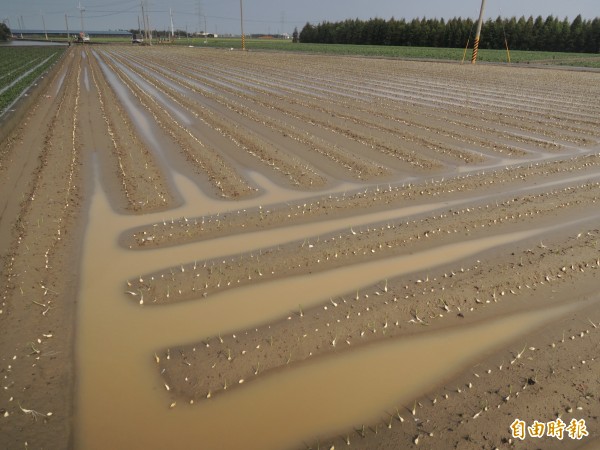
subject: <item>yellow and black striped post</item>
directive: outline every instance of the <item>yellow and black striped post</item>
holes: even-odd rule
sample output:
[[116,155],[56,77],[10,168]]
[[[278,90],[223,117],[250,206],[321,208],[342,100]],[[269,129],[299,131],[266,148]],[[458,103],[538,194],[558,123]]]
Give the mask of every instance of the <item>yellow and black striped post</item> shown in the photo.
[[476,33],[471,61],[472,64],[475,64],[477,59],[479,45],[481,32],[483,21],[484,12],[486,0],[482,0],[481,8]]
[[471,61],[472,64],[475,64],[477,59],[478,54],[479,42],[479,37],[478,35],[475,39],[474,44],[472,56]]

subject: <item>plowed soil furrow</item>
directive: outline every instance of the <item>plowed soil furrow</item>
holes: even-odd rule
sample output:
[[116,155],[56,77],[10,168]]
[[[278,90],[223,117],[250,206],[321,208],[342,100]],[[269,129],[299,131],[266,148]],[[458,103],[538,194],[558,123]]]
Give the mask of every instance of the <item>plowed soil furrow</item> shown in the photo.
[[[426,218],[407,221],[393,220],[384,225],[375,224],[365,228],[344,230],[328,235],[260,250],[257,254],[236,255],[225,261],[204,261],[185,264],[156,273],[143,275],[140,279],[129,282],[126,288],[139,293],[146,299],[145,304],[163,304],[199,298],[231,288],[235,288],[280,277],[296,276],[317,270],[322,271],[404,254],[407,250],[416,251],[457,241],[500,232],[514,226],[541,222],[551,214],[555,221],[569,219],[596,204],[600,196],[600,182],[590,182],[575,187],[571,186],[538,194],[516,197],[491,204],[464,207],[459,210],[447,210]],[[576,200],[568,200],[576,190],[580,194]]]
[[[450,105],[457,103],[464,104],[463,98],[467,95],[467,110],[479,104],[476,112],[477,114],[482,110],[489,110],[491,105],[494,110],[505,110],[508,116],[514,116],[523,117],[520,113],[527,110],[530,114],[526,117],[529,119],[531,115],[536,113],[536,111],[529,111],[527,106],[517,109],[513,107],[502,106],[505,102],[503,97],[502,100],[495,99],[496,101],[487,103],[483,100],[479,99],[486,94],[476,91],[465,94],[467,88],[463,88],[461,95],[456,97],[450,95],[444,96],[438,93],[440,89],[432,90],[423,90],[420,85],[412,86],[406,86],[402,85],[400,90],[405,92],[407,97],[403,100],[412,99],[417,103],[416,98],[429,99],[446,102]],[[592,134],[597,133],[597,124],[595,130],[589,130],[572,127],[573,120],[581,119],[581,116],[564,118],[564,114],[560,119],[561,125],[557,125],[556,116],[548,116],[546,111],[549,111],[548,106],[543,110],[545,121],[539,123],[544,123],[546,127],[562,127],[563,129],[573,131],[578,134]],[[324,88],[326,90],[335,88],[340,96],[350,91],[343,88],[336,88],[334,84]],[[363,84],[359,86],[366,88],[363,90],[356,88],[356,92],[363,92],[369,88]],[[388,97],[393,94],[387,91],[382,91],[384,97]],[[590,123],[595,125],[592,113],[590,110]],[[425,104],[431,106],[428,99]],[[594,108],[596,106],[591,104],[590,108]]]
[[[562,106],[569,106],[572,111],[578,111],[572,105],[584,105],[585,109],[598,109],[597,104],[581,92],[594,85],[594,75],[584,76],[578,86],[565,85],[555,74],[542,75],[545,85],[552,87],[543,93],[539,91],[532,93],[529,89],[531,72],[511,73],[511,89],[507,89],[491,78],[483,79],[468,66],[460,67],[450,73],[443,64],[428,65],[416,62],[393,62],[372,60],[360,67],[361,77],[352,69],[360,62],[353,58],[340,57],[334,63],[326,57],[313,56],[315,57],[305,58],[302,64],[296,64],[296,73],[309,77],[313,73],[317,71],[323,74],[339,73],[338,80],[354,79],[357,84],[366,86],[376,83],[382,83],[392,90],[394,85],[401,86],[406,83],[411,83],[416,86],[429,86],[439,90],[451,89],[459,94],[464,94],[467,90],[477,95],[481,94],[486,95],[494,94],[498,97],[514,99],[514,103],[521,104],[525,101],[533,101],[543,105]],[[273,68],[273,58],[257,58],[251,63],[260,64],[265,69]],[[490,72],[496,77],[506,74],[505,67],[490,68]],[[281,56],[282,62],[278,67],[286,67],[295,63],[292,58]],[[421,72],[427,68],[428,78],[424,79]],[[560,90],[555,89],[559,85]]]
[[[106,127],[104,135],[110,138],[110,143],[104,144],[114,159],[114,164],[126,201],[128,210],[148,212],[156,210],[163,210],[173,204],[173,197],[165,179],[165,175],[159,166],[154,156],[144,143],[139,139],[129,118],[119,103],[116,95],[104,77],[94,55],[87,51],[92,80],[99,105],[95,107],[100,110]],[[105,105],[115,105],[108,108]]]
[[[312,124],[318,125],[323,129],[334,132],[358,142],[362,143],[369,148],[377,149],[387,154],[403,159],[407,159],[412,163],[421,167],[431,167],[431,163],[419,162],[418,155],[414,150],[409,158],[402,149],[390,142],[406,141],[406,143],[415,141],[421,143],[420,148],[439,153],[448,155],[465,162],[479,161],[478,157],[465,151],[434,140],[429,141],[404,131],[399,135],[396,130],[382,129],[375,123],[369,121],[368,125],[376,130],[395,133],[394,139],[387,138],[387,142],[373,137],[372,131],[357,134],[358,121],[353,121],[354,130],[348,129],[346,117],[341,116],[336,125],[330,120],[333,115],[331,109],[325,109],[317,102],[307,104],[287,96],[282,96],[262,90],[261,94],[265,95],[265,101],[259,103],[267,108]],[[205,75],[200,75],[189,65],[184,65],[189,71],[181,74],[187,79],[195,79],[210,84],[210,78]],[[229,90],[232,94],[241,99],[246,103],[251,102],[258,103],[256,95],[250,95],[234,90]],[[315,114],[316,110],[326,115],[330,119],[318,120]],[[230,83],[237,84],[245,77],[241,74],[235,79],[229,79]],[[343,111],[354,109],[349,105],[345,105]],[[286,103],[294,105],[295,109],[290,110]],[[213,87],[218,88],[222,91],[223,87],[212,84]],[[214,69],[211,74],[215,74]]]
[[129,231],[122,236],[121,243],[128,248],[148,248],[183,244],[195,241],[240,233],[294,225],[335,217],[351,217],[359,212],[363,214],[405,206],[422,204],[424,198],[435,198],[439,202],[452,198],[458,193],[475,193],[479,196],[490,195],[498,191],[499,187],[507,183],[524,186],[541,181],[545,176],[564,177],[568,174],[585,176],[587,172],[592,178],[600,162],[600,154],[570,159],[508,168],[435,181],[397,186],[388,185],[359,191],[310,199],[299,202],[290,202],[285,205],[275,205],[269,208],[259,208],[234,211],[217,216],[187,217],[152,224]]
[[[479,139],[474,136],[469,136],[466,140],[465,133],[460,134],[449,134],[448,129],[433,129],[438,135],[450,137],[461,142],[470,142],[482,147],[515,155],[523,154],[522,150],[502,143],[491,144],[487,141],[483,139]],[[367,102],[365,106],[358,106],[358,109],[363,113],[361,117],[364,119],[365,115],[371,116],[374,115],[390,119],[396,117],[382,114],[382,111],[398,108],[398,102],[393,103],[383,100],[378,103],[379,109],[376,109],[371,106],[373,102]],[[402,123],[422,129],[431,131],[432,129],[430,121],[427,126],[423,124],[430,117],[436,117],[431,114],[427,114],[422,122],[414,123],[414,118],[410,122],[406,118],[402,119]],[[359,104],[357,99],[349,98],[351,99],[345,99],[341,102],[345,112],[357,110],[357,106],[351,103]],[[411,103],[410,116],[414,117],[415,111],[415,109],[426,109],[431,111],[430,105],[423,105],[417,102]],[[310,108],[322,109],[323,99],[313,98],[313,104],[307,106]],[[473,112],[471,118],[476,123],[481,122],[481,114]],[[489,132],[496,133],[497,121],[488,121],[488,127],[495,127]],[[231,81],[231,70],[222,69],[221,73],[227,75]],[[553,148],[557,145],[546,141],[542,141],[547,148]],[[264,81],[256,81],[265,86],[269,86],[269,83]],[[408,110],[402,112],[405,118],[409,115]],[[446,120],[447,116],[447,112],[439,118]],[[510,137],[515,136],[514,132],[507,132]],[[517,135],[515,138],[518,142],[523,140]],[[336,98],[330,98],[329,102],[336,101]],[[237,76],[244,78],[244,74],[241,73]],[[539,140],[530,139],[533,142],[539,142]],[[401,102],[400,105],[405,105],[405,102]],[[266,93],[270,96],[273,93]],[[506,134],[502,135],[506,138]],[[488,132],[486,128],[484,131]]]
[[[18,103],[14,120],[0,138],[0,448],[209,448],[268,450],[288,448],[398,449],[587,448],[599,442],[598,347],[600,336],[600,132],[597,72],[487,64],[466,65],[280,52],[245,52],[191,47],[161,42],[155,45],[72,45],[48,75]],[[533,424],[565,424],[565,439],[510,436],[517,418]],[[585,422],[588,430],[577,439],[568,434]]]
[[143,106],[150,112],[158,124],[177,144],[191,163],[195,165],[198,170],[205,174],[211,183],[223,198],[235,198],[252,194],[254,190],[221,155],[219,151],[204,144],[201,140],[182,125],[163,107],[159,105],[153,97],[138,87],[135,82],[120,69],[110,62],[105,56],[101,55],[103,61],[119,78],[138,99]]
[[[484,100],[491,106],[495,105],[498,101],[511,107],[515,104],[524,106],[526,110],[545,112],[556,111],[566,112],[574,114],[573,120],[581,121],[593,118],[600,108],[594,101],[582,94],[577,88],[573,89],[554,77],[546,77],[544,81],[549,86],[561,88],[549,90],[545,93],[537,92],[533,95],[528,91],[527,76],[513,75],[511,82],[511,89],[507,89],[497,83],[492,84],[487,80],[477,79],[477,73],[464,66],[455,72],[462,74],[458,78],[442,70],[436,73],[429,70],[431,77],[425,80],[417,71],[401,63],[391,70],[389,64],[367,64],[361,72],[361,77],[357,77],[353,70],[347,67],[338,68],[338,73],[346,75],[345,77],[327,78],[331,83],[352,79],[355,87],[363,85],[372,86],[384,86],[383,92],[393,91],[397,88],[409,87],[414,90],[425,88],[445,93],[450,97],[462,97],[467,92]],[[581,84],[584,90],[594,83],[592,75]],[[323,74],[331,73],[332,67],[328,70],[321,65],[319,69]],[[500,68],[496,70],[498,75],[505,70]],[[581,105],[583,109],[573,107],[574,104]],[[597,125],[593,120],[589,123]]]
[[[498,423],[513,423],[517,418],[530,426],[536,421],[546,423],[554,421],[564,428],[563,440],[544,434],[535,440],[546,449],[581,448],[581,444],[592,441],[593,431],[584,417],[596,417],[600,412],[595,392],[599,381],[592,374],[598,371],[597,345],[599,332],[598,315],[592,306],[543,328],[527,340],[519,342],[520,347],[515,346],[478,361],[426,396],[388,408],[375,422],[368,424],[358,424],[340,434],[307,446],[313,448],[320,446],[349,446],[364,449],[393,449],[397,448],[418,449],[430,445],[436,448],[459,449],[477,449],[484,443],[500,446],[512,439],[500,430],[490,433],[483,429],[498,429]],[[574,421],[583,423],[587,434],[578,440],[572,429]],[[580,274],[579,279],[564,283],[566,287],[557,290],[565,298],[569,296],[565,290],[589,277]],[[446,420],[452,416],[451,426],[444,430],[432,425]],[[546,395],[547,391],[561,391],[562,395]],[[527,405],[525,413],[519,412],[521,405]],[[558,365],[557,354],[565,352]],[[551,289],[547,287],[541,289],[540,294]]]
[[[478,161],[476,156],[465,152],[447,144],[425,139],[423,134],[410,133],[408,129],[413,128],[435,133],[438,137],[449,138],[462,144],[467,142],[496,151],[503,151],[511,155],[521,155],[525,153],[515,147],[500,143],[491,144],[486,140],[473,137],[465,138],[464,134],[453,133],[446,128],[432,128],[430,123],[426,125],[414,121],[414,111],[409,112],[413,119],[404,118],[399,120],[396,114],[392,115],[383,113],[391,106],[379,104],[385,108],[373,109],[372,102],[360,103],[354,99],[345,99],[341,101],[332,97],[324,108],[322,99],[314,98],[308,101],[292,95],[293,91],[288,91],[286,96],[281,96],[273,93],[268,87],[270,83],[263,81],[254,82],[266,87],[259,92],[269,98],[276,98],[280,101],[272,106],[286,114],[291,114],[290,110],[279,107],[282,103],[287,102],[297,108],[302,107],[302,118],[349,136],[362,141],[374,148],[379,149],[389,154],[398,153],[398,149],[391,149],[372,137],[370,132],[357,135],[355,127],[352,132],[346,127],[335,126],[331,124],[331,117],[337,117],[343,125],[348,119],[356,126],[366,125],[372,129],[394,133],[399,137],[407,141],[416,141],[422,143],[421,148],[451,155],[466,162]],[[389,121],[397,127],[399,123],[408,126],[401,130],[383,126],[381,121],[370,121],[366,118],[374,116]],[[317,121],[313,111],[320,111],[329,118],[325,121]],[[256,101],[256,97],[237,92],[236,95],[245,97],[247,101]],[[340,112],[333,116],[331,107],[337,103]],[[349,111],[359,111],[361,115],[348,116]],[[227,73],[230,78],[231,70],[227,71],[223,70],[222,73]],[[244,79],[244,74],[240,73],[237,78]],[[189,71],[186,77],[195,77]],[[408,111],[403,111],[404,117],[408,117]],[[230,82],[235,83],[234,79],[228,78]],[[210,80],[205,77],[203,81]]]
[[[517,252],[503,254],[500,258],[445,273],[438,270],[428,274],[426,279],[409,276],[392,281],[382,280],[380,285],[363,292],[347,292],[339,298],[332,299],[324,306],[307,309],[302,306],[281,321],[246,330],[236,330],[233,334],[214,336],[193,344],[169,350],[173,361],[158,363],[164,379],[178,398],[197,401],[236,389],[241,379],[245,384],[272,370],[300,363],[308,359],[349,350],[355,347],[406,335],[419,328],[447,321],[455,321],[482,308],[493,308],[499,303],[514,303],[533,292],[538,295],[554,290],[568,291],[569,287],[597,274],[600,267],[598,251],[591,245],[597,236],[598,230],[590,230],[583,239],[551,242],[551,255],[538,247],[534,250],[521,246]],[[509,280],[496,280],[489,285],[479,282],[486,273],[511,271],[518,267],[520,271]],[[289,345],[290,334],[297,338],[293,345]],[[570,261],[569,266],[563,266],[564,261]]]
[[[246,95],[238,91],[221,88],[220,92],[227,92],[240,99],[245,103],[254,103],[265,109],[271,115],[279,113],[296,120],[301,123],[319,126],[322,129],[344,137],[363,145],[367,149],[377,150],[385,154],[406,162],[412,166],[423,169],[432,169],[440,166],[433,158],[428,158],[414,150],[404,148],[411,139],[405,134],[394,136],[393,142],[378,139],[368,132],[359,134],[345,126],[334,125],[330,118],[335,117],[330,108],[326,110],[316,104],[311,105],[303,104],[298,98],[294,99],[289,96],[280,96],[267,91],[260,91],[264,96],[262,101],[257,96]],[[181,72],[182,76],[200,81],[214,87],[218,87],[210,79],[184,72]],[[475,157],[465,152],[454,151],[459,155],[458,159],[468,160],[472,162]],[[326,114],[329,118],[328,120],[320,120],[316,117],[318,113]],[[295,137],[303,142],[307,140],[301,133],[296,132]],[[426,143],[431,147],[435,147],[435,143]],[[397,144],[402,142],[402,147]],[[288,133],[291,132],[288,125]],[[343,123],[345,118],[341,117]],[[412,140],[416,140],[413,136]]]
[[[386,82],[375,83],[371,81],[373,93],[380,93],[393,92],[398,88],[408,89],[412,93],[416,92],[428,96],[433,90],[448,99],[459,99],[464,97],[467,89],[472,96],[477,98],[479,103],[488,107],[494,106],[512,109],[516,109],[514,105],[521,105],[520,111],[532,114],[539,114],[549,119],[556,118],[563,120],[567,117],[573,121],[580,121],[597,127],[597,123],[593,122],[592,118],[594,113],[598,112],[598,107],[595,103],[584,100],[579,103],[586,110],[569,109],[573,99],[568,97],[561,99],[550,97],[539,99],[523,96],[515,96],[509,89],[504,91],[475,88],[468,88],[464,83],[458,86],[453,86],[443,82],[430,82],[416,78],[412,80],[403,80],[402,84]],[[358,90],[362,84],[357,80],[348,86]],[[549,111],[560,112],[561,116],[548,116]]]
[[[181,85],[183,85],[197,93],[202,94],[204,98],[209,98],[237,115],[238,119],[232,118],[233,123],[240,123],[240,117],[247,118],[261,126],[272,129],[278,134],[299,142],[306,148],[313,150],[343,167],[352,173],[359,179],[368,179],[376,176],[380,176],[389,173],[380,165],[366,161],[324,140],[296,131],[293,126],[257,113],[251,108],[229,101],[225,101],[220,97],[202,92],[169,76],[165,71],[161,71],[162,75]],[[287,167],[280,161],[275,161],[271,155],[277,155],[281,151],[275,146],[265,141],[258,135],[251,132],[247,125],[243,134],[216,118],[214,114],[209,113],[203,116],[203,120],[209,120],[214,128],[224,130],[236,140],[262,156],[262,161],[268,161],[270,165],[284,166],[284,170],[291,171],[292,167]],[[164,85],[159,88],[172,97],[177,99],[178,103],[184,104],[189,111],[206,111],[206,107],[199,102],[191,102],[172,89]],[[252,137],[254,144],[250,141]]]
[[38,165],[22,198],[16,228],[18,236],[11,246],[3,273],[2,292],[2,304],[0,308],[1,336],[4,360],[9,361],[8,367],[3,366],[3,389],[0,393],[0,402],[4,410],[0,433],[7,448],[21,447],[25,441],[33,447],[45,447],[49,441],[57,448],[67,448],[72,439],[72,429],[74,366],[72,355],[77,281],[76,273],[70,270],[79,257],[79,247],[71,237],[76,236],[81,227],[82,189],[82,164],[80,127],[81,59],[77,52],[71,52],[63,62],[67,67],[65,85],[59,92],[59,96],[49,114],[44,114],[44,109],[33,112],[32,120],[42,119],[44,144],[38,158]]
[[159,86],[145,74],[126,62],[121,60],[127,67],[163,93],[173,101],[184,108],[212,130],[220,134],[232,142],[234,146],[241,149],[273,170],[279,172],[295,186],[300,186],[306,188],[322,186],[325,182],[324,178],[318,173],[316,169],[307,164],[300,161],[297,157],[287,154],[272,144],[263,140],[260,136],[248,129],[243,133],[239,131],[236,118],[220,118],[221,114],[216,114],[200,102],[192,102],[175,90],[163,84]]

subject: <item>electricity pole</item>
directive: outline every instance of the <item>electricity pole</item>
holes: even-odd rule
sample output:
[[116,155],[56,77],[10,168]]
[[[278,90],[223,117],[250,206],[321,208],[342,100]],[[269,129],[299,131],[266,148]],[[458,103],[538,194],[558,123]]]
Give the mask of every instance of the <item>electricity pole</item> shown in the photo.
[[45,40],[48,41],[48,37],[46,29],[44,16],[42,12],[40,12],[42,16],[42,20],[44,29],[45,36]]
[[476,63],[479,45],[480,37],[483,21],[484,11],[486,0],[482,0],[479,19],[475,38],[471,63],[474,64]]
[[144,39],[147,44],[152,45],[152,42],[150,29],[148,13],[147,8],[147,4],[145,10],[144,3],[145,5],[145,0],[141,0],[142,19],[144,27]]
[[[197,31],[198,35],[200,35],[200,31],[202,28],[202,18],[204,14],[203,11],[203,0],[197,0],[196,9],[198,23],[197,27]],[[204,33],[206,33],[206,29],[204,29]]]
[[152,45],[152,28],[150,28],[150,12],[148,6],[147,0],[146,1],[146,27],[148,31],[148,38],[150,39],[148,42],[148,44]]
[[245,38],[243,24],[243,0],[240,0],[240,9],[241,29],[241,33],[242,47],[242,51],[245,51]]
[[171,34],[171,40],[174,40],[174,29],[172,13],[172,9],[170,7],[170,16]]
[[67,35],[67,40],[70,41],[69,27],[68,24],[67,14],[65,12],[65,20]]
[[81,32],[84,33],[83,12],[85,10],[84,6],[83,8],[81,4],[79,1],[78,9],[80,10],[81,28]]
[[149,36],[149,44],[151,47],[152,43],[152,31],[150,27],[149,16],[149,11],[148,4],[146,4],[146,18],[147,30],[148,30],[147,32]]

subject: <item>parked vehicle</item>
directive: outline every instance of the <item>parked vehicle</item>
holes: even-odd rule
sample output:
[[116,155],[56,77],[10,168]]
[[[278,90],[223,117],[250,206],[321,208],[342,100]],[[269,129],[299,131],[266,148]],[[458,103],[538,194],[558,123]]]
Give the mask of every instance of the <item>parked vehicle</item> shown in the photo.
[[89,35],[85,34],[84,32],[80,32],[76,40],[77,43],[89,43],[90,41],[90,39]]

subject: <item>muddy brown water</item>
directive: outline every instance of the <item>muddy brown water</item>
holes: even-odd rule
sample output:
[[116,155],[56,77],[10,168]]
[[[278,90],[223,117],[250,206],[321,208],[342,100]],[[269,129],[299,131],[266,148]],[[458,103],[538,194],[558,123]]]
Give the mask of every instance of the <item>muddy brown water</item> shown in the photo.
[[[135,216],[115,214],[97,177],[86,233],[79,298],[77,350],[78,380],[76,447],[84,449],[128,448],[277,449],[294,448],[378,420],[386,410],[410,401],[458,372],[480,354],[507,343],[568,311],[567,306],[491,319],[486,322],[403,339],[391,340],[296,365],[288,370],[268,372],[251,383],[193,405],[179,399],[171,409],[172,400],[158,372],[153,356],[166,348],[193,343],[210,336],[233,333],[285,317],[301,305],[305,308],[327,301],[329,297],[382,282],[387,278],[417,271],[425,275],[430,268],[476,255],[482,251],[531,237],[549,229],[533,229],[448,245],[409,255],[228,290],[205,299],[155,307],[139,306],[123,293],[126,280],[178,264],[224,256],[332,232],[336,230],[426,212],[476,199],[425,205],[246,234],[180,246],[136,252],[120,248],[116,242],[123,231],[142,225],[183,216],[195,217],[313,197],[315,194],[282,189],[256,173],[248,177],[265,192],[258,198],[234,203],[210,199],[199,191],[194,182],[174,173],[171,178],[184,200],[184,206],[163,213]],[[153,129],[111,71],[98,59],[105,75],[141,133],[150,136]],[[558,157],[541,151],[520,160],[493,158],[489,168]],[[314,96],[353,91],[325,84],[309,91]],[[171,111],[186,114],[145,82],[144,87]],[[440,94],[435,103],[449,108],[456,103],[451,95]],[[418,103],[413,94],[400,88],[393,98],[406,98]],[[330,193],[350,191],[357,186],[338,184]],[[288,89],[299,93],[306,84],[298,82]],[[227,77],[215,77],[214,83],[227,86]],[[248,93],[258,85],[252,80],[247,80]],[[158,148],[154,148],[166,167],[170,166]],[[286,87],[273,80],[269,85],[276,89]],[[526,189],[544,189],[553,181]],[[143,81],[121,66],[137,83]],[[485,108],[488,100],[473,107],[477,110]],[[468,170],[484,170],[481,165]],[[569,179],[576,182],[586,176]]]
[[[388,408],[409,399],[451,375],[481,352],[500,345],[564,312],[561,308],[497,319],[483,324],[426,336],[392,341],[304,364],[294,369],[270,375],[225,395],[193,405],[179,403],[172,409],[152,356],[166,347],[195,342],[207,336],[233,332],[289,314],[300,303],[307,306],[321,302],[339,293],[376,283],[385,278],[457,260],[495,246],[510,243],[535,235],[541,230],[512,233],[439,248],[407,256],[228,291],[208,299],[161,307],[149,308],[138,306],[123,295],[124,281],[169,265],[233,253],[297,239],[299,233],[317,235],[338,227],[340,220],[244,236],[143,252],[126,251],[117,245],[117,238],[124,229],[165,218],[165,213],[134,217],[115,214],[97,179],[86,235],[80,297],[77,350],[79,382],[77,432],[77,447],[82,449],[137,448],[276,449],[298,447],[302,443],[370,422]],[[175,174],[176,185],[185,199],[185,206],[169,212],[175,217],[216,213],[231,207],[231,203],[212,200],[202,194],[191,181]],[[261,198],[239,203],[240,208],[276,203],[307,195],[277,187],[256,174],[253,180],[267,192]]]

